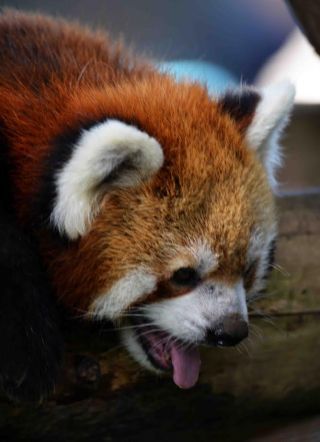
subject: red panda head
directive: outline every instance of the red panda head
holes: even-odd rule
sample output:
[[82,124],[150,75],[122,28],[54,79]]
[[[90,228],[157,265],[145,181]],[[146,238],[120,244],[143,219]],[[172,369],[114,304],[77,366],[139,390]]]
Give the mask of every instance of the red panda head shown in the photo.
[[174,381],[181,387],[188,388],[196,382],[200,363],[197,346],[204,343],[222,346],[236,344],[248,335],[248,317],[246,300],[262,288],[271,248],[276,234],[276,222],[271,188],[275,186],[275,168],[279,163],[278,136],[286,121],[293,102],[294,88],[286,83],[259,92],[248,88],[228,93],[215,101],[198,85],[176,84],[165,76],[158,76],[98,92],[92,91],[74,97],[72,105],[67,111],[77,123],[72,136],[60,139],[66,154],[55,163],[54,180],[54,196],[50,210],[51,225],[71,241],[65,246],[55,245],[54,240],[46,250],[48,264],[58,293],[69,305],[84,311],[93,318],[108,318],[123,325],[123,339],[132,355],[143,365],[155,370],[173,370]]

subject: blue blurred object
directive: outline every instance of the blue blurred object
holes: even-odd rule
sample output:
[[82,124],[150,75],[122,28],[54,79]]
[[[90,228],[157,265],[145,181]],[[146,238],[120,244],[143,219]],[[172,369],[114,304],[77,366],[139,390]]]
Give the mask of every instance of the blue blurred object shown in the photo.
[[206,85],[210,94],[215,95],[219,94],[225,90],[238,84],[237,83],[236,78],[227,70],[215,64],[207,62],[194,60],[180,60],[178,61],[171,61],[159,63],[158,66],[160,71],[168,73],[174,76],[178,80],[196,81]]

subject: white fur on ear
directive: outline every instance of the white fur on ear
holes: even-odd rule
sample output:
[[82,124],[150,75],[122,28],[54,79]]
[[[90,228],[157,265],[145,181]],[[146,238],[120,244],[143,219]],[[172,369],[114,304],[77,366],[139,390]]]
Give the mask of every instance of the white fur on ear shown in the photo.
[[278,144],[281,133],[288,121],[289,116],[293,106],[295,92],[295,88],[291,82],[284,80],[284,81],[263,89],[259,91],[261,99],[258,104],[253,118],[247,130],[246,137],[247,142],[251,148],[257,151],[266,169],[270,184],[272,188],[276,187],[275,171],[277,167],[281,165],[281,154],[279,144]]
[[51,217],[51,221],[60,232],[67,235],[71,240],[86,233],[93,217],[99,209],[99,202],[109,185],[119,187],[131,187],[150,177],[159,170],[163,163],[164,158],[161,146],[154,138],[134,127],[116,120],[106,120],[105,122],[97,124],[91,128],[83,131],[79,139],[75,145],[70,159],[56,175],[56,185],[57,195]]

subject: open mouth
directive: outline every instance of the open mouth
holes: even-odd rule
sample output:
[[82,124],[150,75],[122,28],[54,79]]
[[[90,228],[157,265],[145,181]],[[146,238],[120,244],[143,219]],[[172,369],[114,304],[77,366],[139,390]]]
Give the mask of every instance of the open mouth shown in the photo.
[[163,330],[157,329],[153,326],[149,326],[139,318],[139,321],[135,320],[134,323],[136,325],[135,332],[136,337],[139,343],[153,367],[159,370],[172,373],[173,380],[178,387],[186,389],[193,387],[197,382],[199,375],[200,367],[201,363],[200,359],[199,348],[194,345],[179,340]]

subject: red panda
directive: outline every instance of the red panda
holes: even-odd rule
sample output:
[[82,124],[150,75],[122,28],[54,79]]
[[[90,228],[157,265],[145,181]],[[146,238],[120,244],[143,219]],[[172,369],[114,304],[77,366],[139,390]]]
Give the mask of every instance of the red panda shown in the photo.
[[[0,381],[9,396],[37,398],[48,393],[55,380],[60,352],[59,331],[48,290],[50,286],[56,299],[76,314],[83,313],[89,320],[109,319],[123,327],[122,338],[131,355],[145,367],[157,372],[171,372],[175,383],[182,388],[192,387],[197,381],[200,367],[199,346],[205,344],[220,346],[235,345],[248,335],[247,300],[262,288],[271,250],[276,234],[276,217],[272,193],[276,183],[275,172],[280,162],[278,139],[293,105],[294,87],[287,81],[261,91],[249,87],[241,87],[217,97],[210,96],[204,86],[196,83],[179,83],[144,60],[133,56],[119,45],[112,43],[104,33],[91,31],[77,25],[36,15],[7,11],[0,16],[0,96],[1,202],[2,248],[0,265],[6,269],[11,261],[3,297],[6,315],[2,318],[0,348],[8,333],[20,344],[24,357],[10,351],[10,361],[0,363]],[[34,266],[25,258],[31,256]]]

